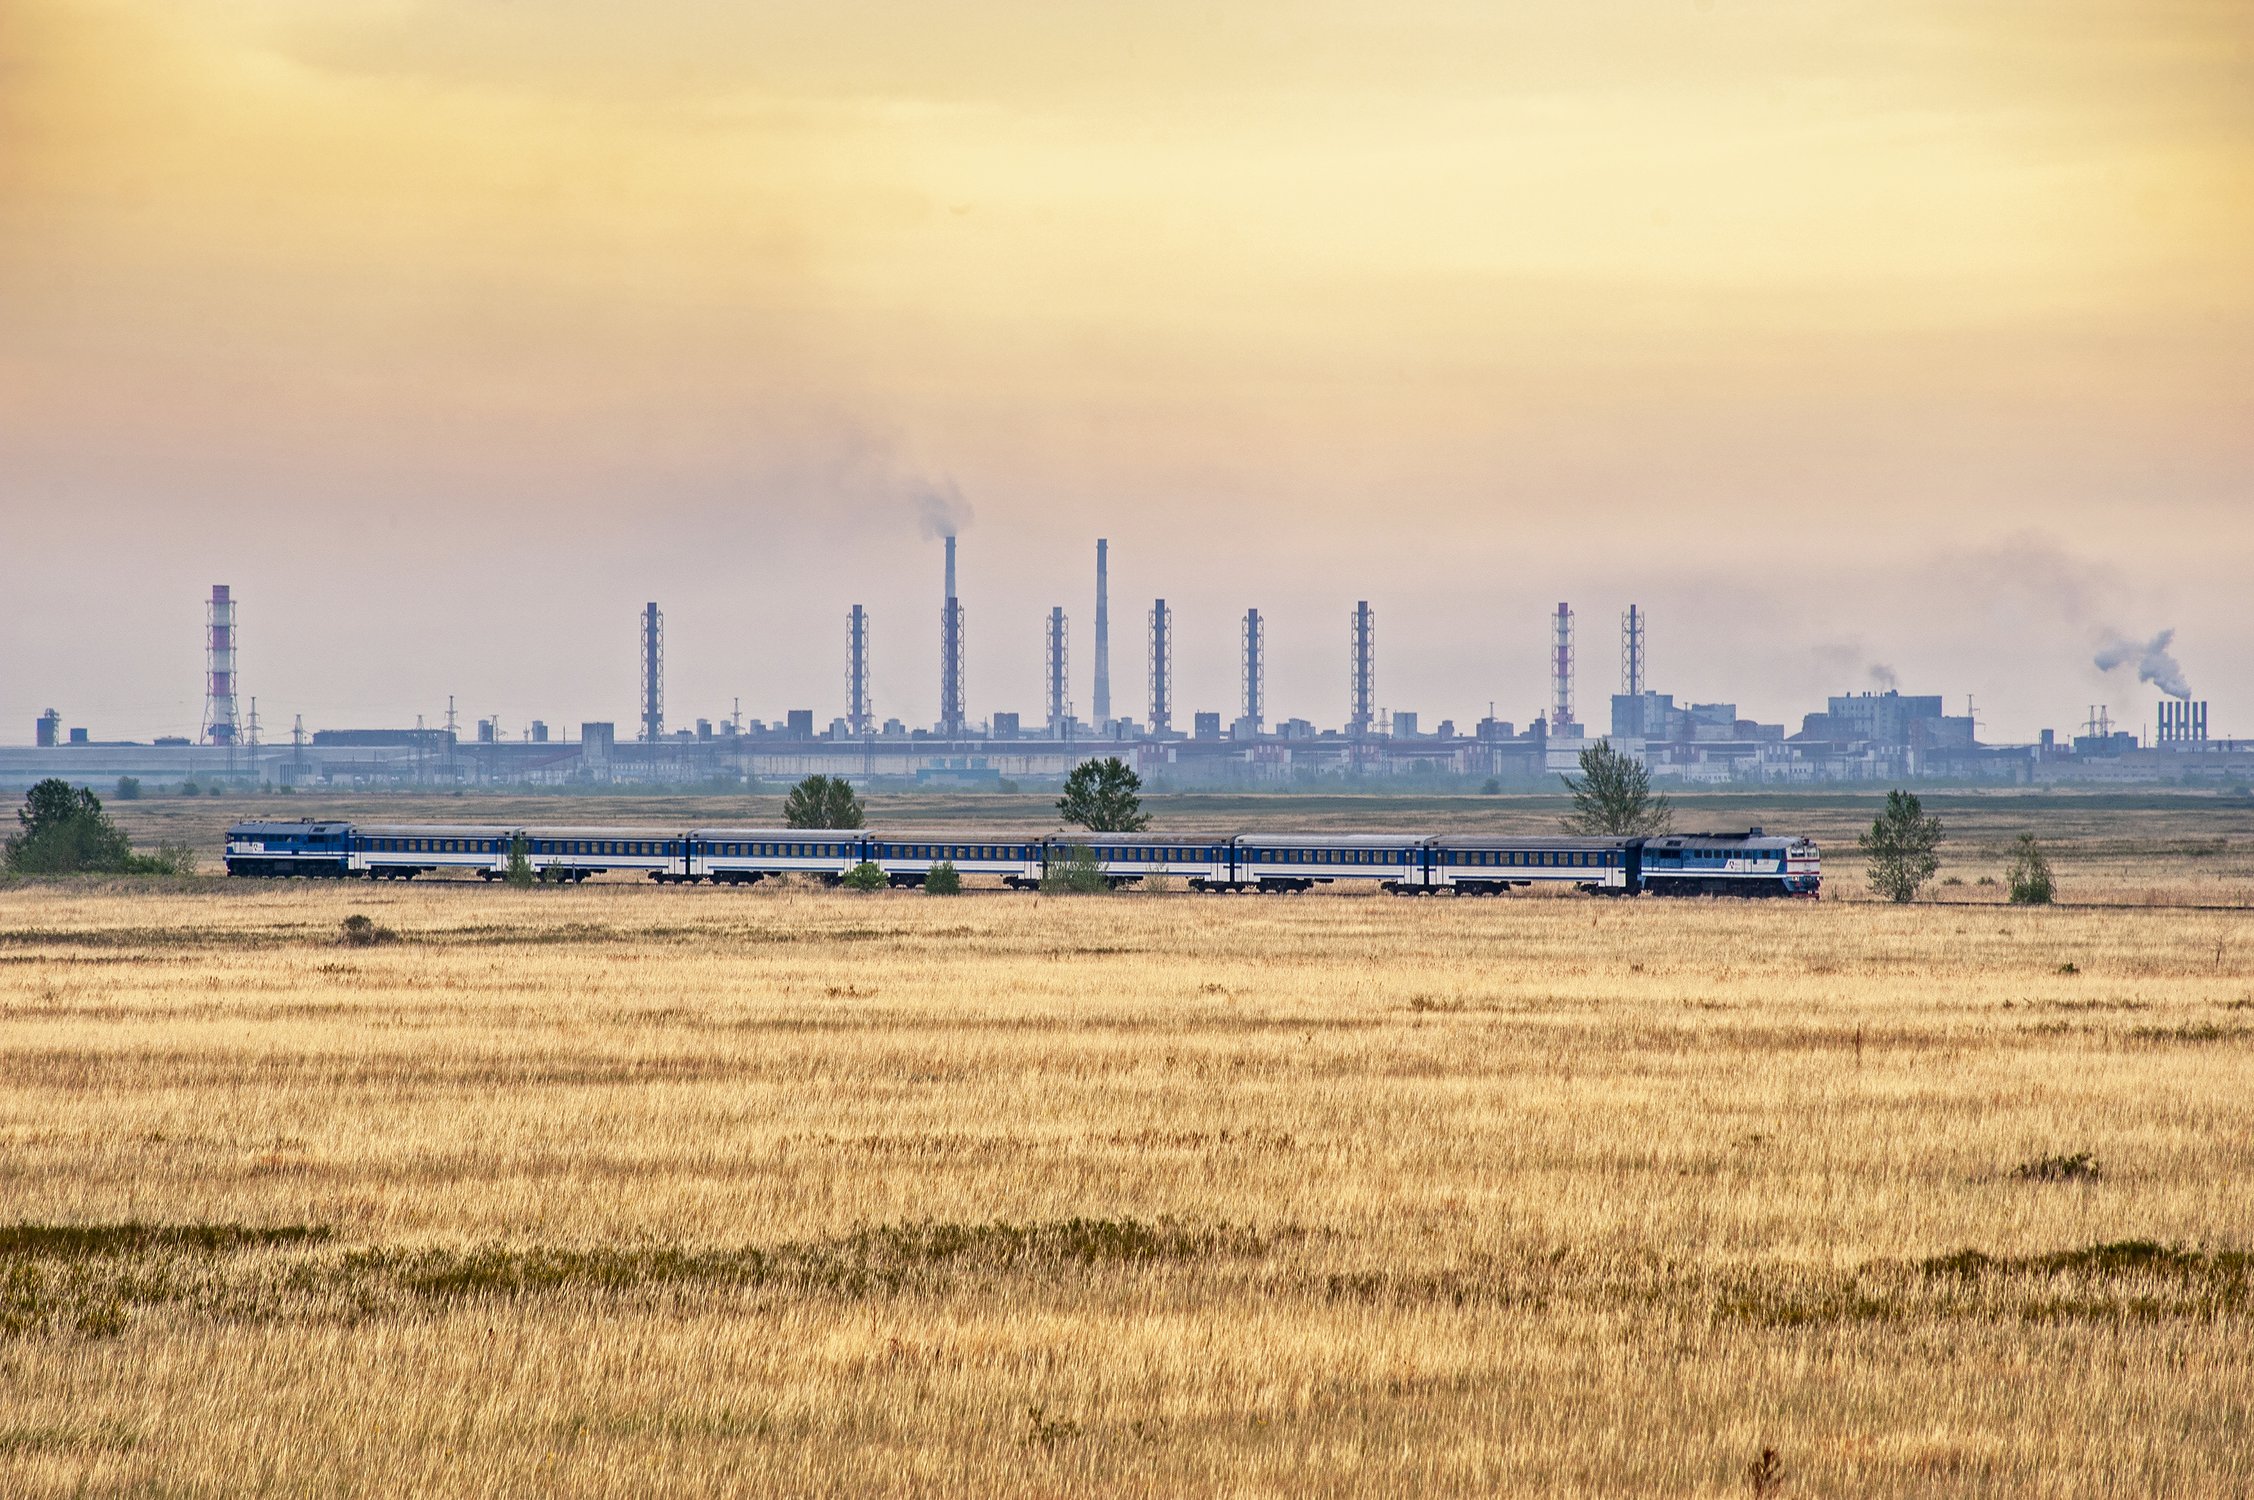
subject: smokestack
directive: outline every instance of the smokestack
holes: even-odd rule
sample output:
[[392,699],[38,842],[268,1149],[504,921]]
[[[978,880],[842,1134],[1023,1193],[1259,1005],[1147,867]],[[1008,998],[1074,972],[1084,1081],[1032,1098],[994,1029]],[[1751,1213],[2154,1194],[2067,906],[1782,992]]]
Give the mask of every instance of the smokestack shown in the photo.
[[1351,737],[1368,737],[1374,725],[1374,615],[1368,601],[1358,601],[1353,613],[1350,634],[1350,710],[1347,728]]
[[1632,604],[1622,618],[1622,693],[1628,696],[1640,696],[1645,690],[1645,621],[1638,606]]
[[1563,733],[1566,726],[1573,723],[1573,687],[1574,665],[1573,636],[1573,613],[1568,603],[1560,602],[1556,610],[1553,647],[1553,710],[1550,728],[1552,733]]
[[646,604],[642,619],[642,739],[648,743],[657,743],[663,735],[663,631],[662,616],[655,601]]
[[942,617],[939,732],[947,737],[961,737],[967,730],[963,677],[964,653],[963,611],[956,593],[956,562],[957,538],[950,534],[945,537],[945,595]]
[[1108,539],[1098,538],[1096,545],[1096,591],[1094,635],[1095,660],[1092,711],[1099,728],[1108,723],[1112,715],[1108,637]]
[[852,605],[848,618],[849,636],[849,677],[848,722],[849,731],[857,736],[871,733],[873,725],[869,688],[869,628],[867,612],[861,604]]
[[1053,738],[1063,738],[1067,734],[1070,718],[1067,618],[1063,606],[1054,606],[1050,612],[1047,629],[1047,701],[1049,732]]
[[232,746],[237,742],[240,728],[236,692],[236,643],[234,606],[229,585],[214,585],[207,605],[207,689],[202,738],[211,745]]
[[1166,601],[1161,597],[1155,601],[1150,616],[1149,675],[1150,709],[1150,731],[1153,737],[1164,735],[1171,728],[1171,613]]
[[1243,629],[1243,717],[1252,731],[1257,734],[1262,729],[1264,710],[1264,679],[1263,622],[1258,608],[1249,608],[1244,616]]

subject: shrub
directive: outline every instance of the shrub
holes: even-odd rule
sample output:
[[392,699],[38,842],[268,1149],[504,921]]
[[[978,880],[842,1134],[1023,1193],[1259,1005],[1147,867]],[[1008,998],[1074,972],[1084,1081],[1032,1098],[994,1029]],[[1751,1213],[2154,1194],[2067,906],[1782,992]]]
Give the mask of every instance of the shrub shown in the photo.
[[2049,861],[2033,834],[2022,834],[2018,840],[2007,876],[2008,898],[2012,904],[2052,904],[2056,893],[2055,879]]
[[1480,791],[1482,795],[1491,796],[1500,795],[1502,788],[1499,778],[1490,777],[1482,784]]
[[529,861],[526,843],[521,835],[512,839],[505,875],[505,882],[513,887],[528,888],[536,883],[536,875]]
[[846,887],[863,892],[871,892],[883,889],[888,885],[888,877],[880,866],[870,861],[862,861],[847,872],[842,878],[842,882]]
[[1086,845],[1073,845],[1063,860],[1051,862],[1044,871],[1040,888],[1045,894],[1093,894],[1109,891],[1110,885],[1093,850]]
[[392,930],[377,923],[364,914],[354,913],[342,920],[338,941],[340,945],[352,947],[369,947],[396,941],[396,935]]
[[201,787],[193,781],[186,781],[181,784],[179,791],[181,796],[193,797],[201,794]]
[[962,886],[960,873],[951,862],[942,862],[935,865],[928,871],[924,886],[926,892],[933,895],[955,895],[960,893]]
[[200,862],[193,846],[188,842],[161,842],[155,854],[135,854],[129,857],[127,873],[169,876],[192,876],[198,872]]
[[138,800],[142,794],[142,787],[138,779],[131,776],[120,776],[116,784],[115,793],[116,799],[121,801]]
[[2055,1155],[2028,1160],[2014,1168],[2010,1174],[2014,1180],[2046,1182],[2098,1181],[2102,1175],[2098,1164],[2091,1154],[2083,1152],[2069,1155]]

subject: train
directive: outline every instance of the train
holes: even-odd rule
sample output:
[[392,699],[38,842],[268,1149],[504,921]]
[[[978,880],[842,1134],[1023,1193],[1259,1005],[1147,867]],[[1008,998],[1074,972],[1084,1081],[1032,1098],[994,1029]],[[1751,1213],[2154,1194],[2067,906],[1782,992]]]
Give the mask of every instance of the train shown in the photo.
[[661,883],[741,885],[792,874],[834,883],[862,864],[874,865],[892,886],[919,887],[938,864],[1031,890],[1066,863],[1091,863],[1112,886],[1153,877],[1176,877],[1190,890],[1212,892],[1297,892],[1323,885],[1364,884],[1403,894],[1496,894],[1543,885],[1611,895],[1723,895],[1817,897],[1821,886],[1820,850],[1807,837],[1767,835],[1762,829],[1636,837],[1526,838],[1489,835],[1171,832],[1033,834],[955,829],[915,831],[729,828],[518,827],[476,824],[377,824],[310,820],[240,822],[227,831],[226,866],[233,876],[404,879],[439,873],[502,879],[519,853],[541,881],[575,883],[603,873],[642,873]]

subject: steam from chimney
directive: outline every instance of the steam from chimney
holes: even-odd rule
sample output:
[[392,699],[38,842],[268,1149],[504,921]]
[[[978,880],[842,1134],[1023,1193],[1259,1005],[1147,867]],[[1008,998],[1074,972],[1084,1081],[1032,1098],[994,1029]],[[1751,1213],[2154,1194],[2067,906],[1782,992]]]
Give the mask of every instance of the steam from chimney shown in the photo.
[[952,478],[922,482],[917,488],[915,500],[922,536],[928,540],[951,538],[969,527],[974,517],[973,510]]
[[2172,628],[2163,630],[2148,641],[2137,641],[2109,629],[2093,661],[2099,670],[2109,672],[2134,662],[2139,681],[2152,683],[2167,695],[2180,700],[2190,700],[2191,690],[2181,668],[2169,652],[2175,632]]

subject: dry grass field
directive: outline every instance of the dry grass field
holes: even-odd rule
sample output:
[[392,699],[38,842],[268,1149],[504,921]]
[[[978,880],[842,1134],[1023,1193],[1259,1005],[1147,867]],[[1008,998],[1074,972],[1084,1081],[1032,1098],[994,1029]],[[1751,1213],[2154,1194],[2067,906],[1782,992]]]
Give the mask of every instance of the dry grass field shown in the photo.
[[[11,1495],[1625,1495],[2226,1495],[2254,1488],[2254,912],[1515,899],[867,896],[820,892],[201,883],[0,887],[0,1493]],[[371,916],[394,941],[340,947],[349,914]]]

